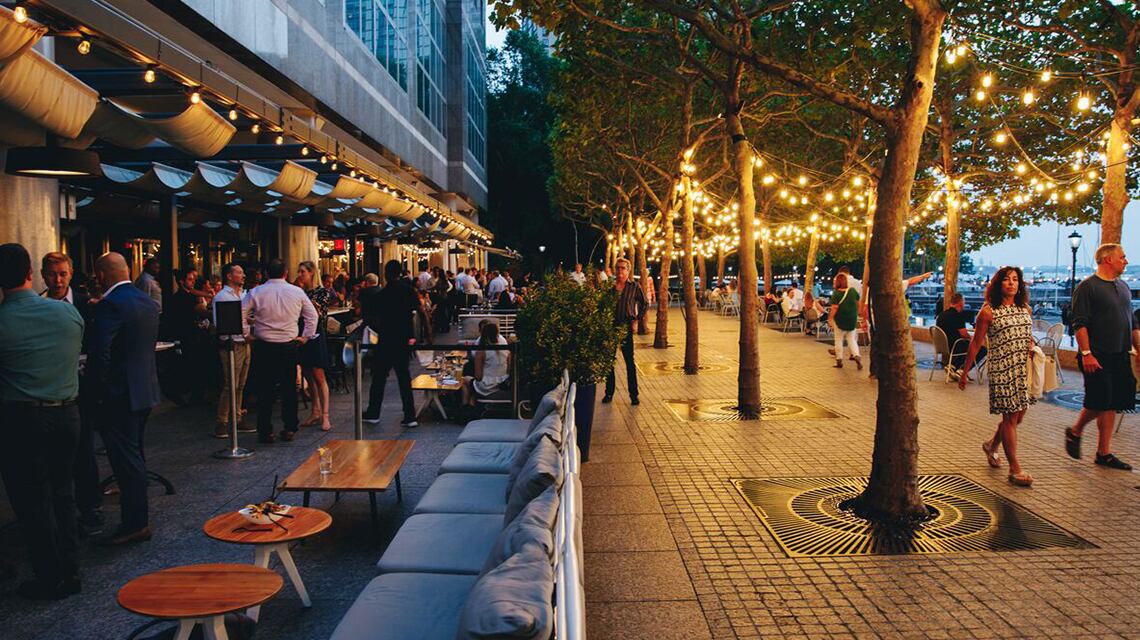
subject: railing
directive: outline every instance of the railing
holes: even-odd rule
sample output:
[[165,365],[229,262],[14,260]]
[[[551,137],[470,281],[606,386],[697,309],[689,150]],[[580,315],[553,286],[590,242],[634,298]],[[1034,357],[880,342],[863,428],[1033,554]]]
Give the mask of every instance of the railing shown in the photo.
[[563,430],[564,443],[562,461],[564,479],[555,538],[555,637],[559,640],[584,640],[586,636],[584,595],[582,585],[582,566],[578,532],[582,516],[577,510],[579,489],[580,455],[577,447],[574,402],[576,395],[576,385],[570,385],[566,400]]

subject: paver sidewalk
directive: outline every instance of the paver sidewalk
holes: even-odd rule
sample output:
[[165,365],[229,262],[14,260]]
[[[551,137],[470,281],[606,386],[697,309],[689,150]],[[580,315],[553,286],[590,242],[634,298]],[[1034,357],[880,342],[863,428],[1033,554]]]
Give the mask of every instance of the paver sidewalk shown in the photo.
[[[842,414],[845,418],[732,422],[681,422],[664,404],[664,400],[735,398],[738,320],[701,312],[701,363],[727,365],[721,370],[692,375],[646,373],[654,362],[683,361],[683,318],[675,309],[670,316],[671,349],[637,348],[642,405],[630,407],[622,380],[614,404],[597,406],[590,463],[584,466],[587,617],[590,638],[919,637],[972,638],[1019,637],[1137,637],[1140,633],[1140,606],[1134,585],[1140,584],[1138,476],[1092,465],[1095,434],[1089,429],[1084,461],[1071,461],[1062,450],[1062,430],[1076,418],[1073,410],[1042,403],[1032,406],[1020,431],[1019,451],[1024,467],[1037,479],[1032,490],[1009,486],[1005,469],[989,469],[979,444],[994,431],[998,418],[989,415],[986,386],[970,385],[965,392],[919,369],[921,472],[960,474],[1097,545],[1091,549],[836,558],[788,558],[730,483],[734,477],[866,475],[869,471],[875,416],[876,383],[850,365],[837,371],[823,344],[799,335],[760,329],[762,391],[766,397],[804,397]],[[1136,433],[1140,419],[1128,417],[1114,443],[1124,460],[1140,462]],[[652,343],[652,336],[639,336],[635,343]],[[1071,374],[1068,386],[1079,386],[1079,377]],[[929,353],[929,345],[917,344],[919,354]]]

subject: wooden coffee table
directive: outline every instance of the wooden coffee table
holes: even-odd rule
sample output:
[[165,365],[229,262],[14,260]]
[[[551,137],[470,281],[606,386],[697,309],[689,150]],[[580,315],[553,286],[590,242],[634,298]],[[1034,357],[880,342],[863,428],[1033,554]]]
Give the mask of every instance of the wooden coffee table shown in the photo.
[[322,475],[319,468],[319,454],[315,451],[284,480],[278,488],[282,491],[304,491],[303,504],[307,507],[310,501],[310,493],[315,491],[350,492],[368,492],[373,525],[377,519],[376,492],[386,491],[394,481],[397,495],[397,502],[402,501],[402,492],[399,471],[415,442],[410,440],[331,440],[322,445],[332,450],[332,474]]
[[117,600],[120,606],[137,614],[158,618],[180,620],[176,640],[188,640],[195,624],[202,624],[205,638],[209,640],[229,640],[224,624],[224,614],[259,606],[274,596],[283,587],[283,580],[278,574],[265,568],[242,564],[198,564],[171,568],[144,575],[130,581],[119,590]]
[[[332,519],[325,511],[304,507],[291,507],[286,516],[276,520],[281,524],[255,525],[246,520],[241,514],[233,511],[216,516],[205,523],[203,530],[207,536],[224,542],[254,545],[254,566],[267,568],[272,554],[277,553],[285,570],[305,607],[311,607],[311,601],[290,552],[289,545],[291,541],[301,540],[326,530],[331,525]],[[256,622],[259,612],[259,606],[249,612],[250,617]]]
[[461,391],[465,383],[460,379],[453,383],[445,384],[433,376],[426,374],[421,374],[412,379],[411,384],[412,391],[423,391],[424,399],[415,411],[417,419],[428,406],[434,404],[442,418],[449,419],[440,399],[441,393]]

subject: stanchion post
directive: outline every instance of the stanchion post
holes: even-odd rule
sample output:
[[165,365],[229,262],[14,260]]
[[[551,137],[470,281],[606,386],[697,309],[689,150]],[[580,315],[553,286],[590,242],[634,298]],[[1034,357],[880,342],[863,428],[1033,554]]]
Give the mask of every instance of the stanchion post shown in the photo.
[[354,436],[356,440],[363,440],[362,395],[362,354],[359,340],[354,340],[351,342],[354,356],[353,358],[354,378],[354,396],[353,400],[354,412]]
[[238,402],[236,396],[236,370],[233,337],[226,341],[226,348],[228,356],[230,403],[230,448],[214,452],[214,457],[222,459],[241,459],[251,457],[255,452],[238,447]]

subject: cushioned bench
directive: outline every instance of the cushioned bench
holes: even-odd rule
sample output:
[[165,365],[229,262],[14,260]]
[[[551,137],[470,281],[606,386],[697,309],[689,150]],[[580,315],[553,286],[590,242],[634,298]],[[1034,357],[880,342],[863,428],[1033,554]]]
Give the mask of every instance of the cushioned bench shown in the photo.
[[474,442],[504,442],[513,443],[522,442],[526,437],[532,425],[532,421],[523,419],[482,419],[469,422],[460,435],[457,441],[459,443]]
[[[463,441],[455,449],[487,453],[483,459],[502,460],[501,472],[450,473],[442,471],[376,564],[381,574],[367,585],[334,631],[332,640],[432,640],[503,637],[549,640],[552,636],[575,640],[584,634],[580,560],[580,486],[572,410],[573,386],[567,383],[547,394],[532,421],[517,421],[509,427],[525,438],[516,442]],[[468,438],[484,437],[490,428],[477,425]],[[556,579],[566,585],[555,593]]]

